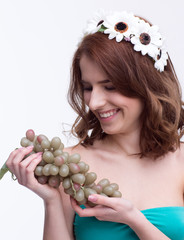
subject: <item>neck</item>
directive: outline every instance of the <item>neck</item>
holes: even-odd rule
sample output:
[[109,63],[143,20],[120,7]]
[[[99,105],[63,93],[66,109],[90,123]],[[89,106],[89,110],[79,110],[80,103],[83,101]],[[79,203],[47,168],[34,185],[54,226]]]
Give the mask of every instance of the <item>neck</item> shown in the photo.
[[107,143],[111,149],[112,149],[117,152],[121,152],[128,156],[129,155],[137,154],[140,153],[140,130],[136,130],[136,131],[128,133],[117,134],[113,135],[108,135],[106,138]]

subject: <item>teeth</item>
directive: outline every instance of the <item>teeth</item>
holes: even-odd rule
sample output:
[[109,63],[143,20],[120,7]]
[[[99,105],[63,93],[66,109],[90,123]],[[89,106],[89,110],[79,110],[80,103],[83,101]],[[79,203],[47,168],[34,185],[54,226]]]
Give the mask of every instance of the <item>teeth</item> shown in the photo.
[[113,111],[111,111],[107,113],[100,113],[100,117],[105,118],[107,118],[113,115],[118,111],[115,110]]

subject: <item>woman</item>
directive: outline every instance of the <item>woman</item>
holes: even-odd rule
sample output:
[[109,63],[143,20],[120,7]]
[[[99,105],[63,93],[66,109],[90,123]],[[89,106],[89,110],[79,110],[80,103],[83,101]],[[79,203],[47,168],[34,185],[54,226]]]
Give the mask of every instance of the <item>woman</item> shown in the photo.
[[80,140],[76,147],[64,149],[71,154],[76,152],[80,153],[82,160],[89,164],[90,170],[96,172],[99,179],[107,177],[113,182],[118,183],[123,196],[119,198],[109,198],[96,194],[89,196],[89,201],[98,204],[93,208],[77,205],[74,199],[70,199],[63,191],[62,187],[54,189],[46,185],[40,185],[34,177],[34,169],[41,160],[41,154],[31,155],[22,161],[25,155],[32,151],[31,147],[18,149],[12,152],[7,162],[7,166],[16,176],[20,184],[24,185],[36,193],[44,200],[45,212],[44,240],[74,239],[81,240],[122,239],[163,240],[170,239],[179,240],[184,239],[184,203],[183,199],[184,187],[184,145],[180,141],[184,131],[184,114],[183,103],[181,99],[180,87],[171,61],[164,47],[163,39],[156,26],[152,26],[142,19],[125,12],[119,13],[115,12],[98,15],[89,23],[84,37],[78,47],[73,60],[71,82],[69,92],[69,101],[74,110],[79,114],[73,126],[72,131]]

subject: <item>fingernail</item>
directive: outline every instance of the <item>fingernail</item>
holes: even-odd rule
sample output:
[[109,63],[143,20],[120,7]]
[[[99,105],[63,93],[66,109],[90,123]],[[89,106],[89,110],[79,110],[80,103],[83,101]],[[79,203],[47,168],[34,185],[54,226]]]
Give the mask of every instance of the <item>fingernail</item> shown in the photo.
[[92,195],[91,194],[88,198],[88,200],[92,202],[96,202],[97,201],[97,197]]
[[35,146],[32,145],[30,146],[28,146],[27,149],[31,149]]
[[42,152],[38,152],[37,155],[40,156],[44,153]]

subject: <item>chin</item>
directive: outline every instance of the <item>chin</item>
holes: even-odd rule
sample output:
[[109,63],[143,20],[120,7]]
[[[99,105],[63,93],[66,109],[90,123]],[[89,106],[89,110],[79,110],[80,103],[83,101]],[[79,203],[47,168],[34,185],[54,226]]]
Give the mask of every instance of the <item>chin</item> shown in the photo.
[[113,135],[119,133],[117,131],[110,129],[103,129],[104,133],[108,134],[109,135]]

